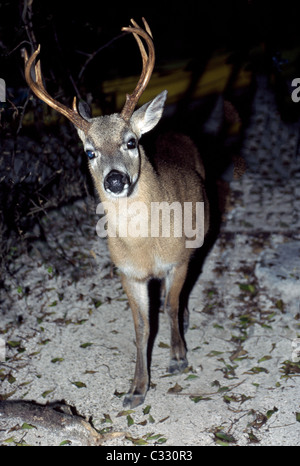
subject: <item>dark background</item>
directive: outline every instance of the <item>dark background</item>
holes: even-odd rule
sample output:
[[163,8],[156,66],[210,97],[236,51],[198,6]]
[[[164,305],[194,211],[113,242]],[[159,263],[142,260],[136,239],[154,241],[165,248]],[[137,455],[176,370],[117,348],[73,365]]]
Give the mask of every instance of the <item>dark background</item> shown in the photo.
[[[189,59],[198,66],[215,50],[224,49],[233,52],[233,60],[249,60],[249,54],[254,47],[263,44],[266,54],[266,61],[271,60],[272,55],[299,44],[300,33],[299,20],[300,7],[297,1],[214,0],[204,1],[186,0],[182,2],[106,2],[97,0],[80,2],[56,0],[0,0],[0,76],[5,79],[9,88],[26,87],[23,74],[23,63],[19,49],[25,46],[29,51],[40,42],[43,72],[50,90],[56,92],[61,85],[64,96],[73,96],[75,85],[84,99],[87,92],[91,92],[97,98],[101,89],[101,82],[108,78],[138,73],[140,69],[140,61],[137,49],[128,37],[112,41],[120,35],[122,26],[128,25],[131,17],[139,21],[143,15],[151,26],[155,40],[157,66],[180,59]],[[89,64],[80,78],[78,76],[88,56],[111,41],[111,45],[102,49]]]
[[300,1],[242,0],[222,0],[167,2],[110,2],[85,0],[80,2],[65,0],[0,0],[0,77],[5,80],[7,87],[7,102],[0,104],[0,256],[4,262],[11,253],[17,239],[29,240],[44,236],[42,229],[33,231],[33,225],[50,209],[92,193],[86,161],[74,128],[66,119],[60,119],[50,123],[45,118],[45,107],[29,90],[24,78],[24,66],[21,50],[25,46],[30,54],[40,43],[42,69],[46,88],[51,95],[69,106],[74,95],[91,102],[103,113],[116,111],[113,100],[108,103],[102,88],[103,81],[139,74],[141,67],[139,52],[132,38],[121,33],[121,28],[128,25],[131,16],[142,25],[141,17],[145,16],[152,29],[156,50],[156,70],[164,72],[169,67],[180,67],[182,62],[192,73],[191,89],[204,70],[211,56],[216,53],[227,53],[235,74],[242,68],[252,71],[252,80],[247,88],[236,93],[233,79],[229,81],[223,97],[231,103],[242,121],[242,129],[231,144],[226,143],[226,127],[211,139],[202,133],[201,126],[213,108],[218,96],[209,96],[200,103],[197,112],[190,112],[192,92],[182,96],[173,110],[172,124],[189,133],[197,143],[205,161],[212,186],[238,152],[251,110],[251,102],[256,83],[255,76],[260,73],[266,75],[278,101],[278,107],[283,119],[299,120],[299,108],[290,99],[290,84],[292,79],[300,76]]

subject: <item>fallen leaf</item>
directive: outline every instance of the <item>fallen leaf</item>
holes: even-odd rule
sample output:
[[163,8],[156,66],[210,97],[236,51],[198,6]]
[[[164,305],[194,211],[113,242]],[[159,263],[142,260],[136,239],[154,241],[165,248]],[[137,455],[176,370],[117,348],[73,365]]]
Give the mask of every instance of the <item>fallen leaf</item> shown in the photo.
[[134,419],[129,415],[127,415],[127,423],[128,427],[132,426],[134,423]]
[[87,342],[80,345],[81,348],[86,348],[90,346],[92,346],[93,343]]
[[173,386],[175,387],[171,387],[167,392],[169,394],[175,394],[180,392],[184,389],[177,383]]
[[221,445],[226,446],[230,443],[235,443],[236,441],[232,435],[225,433],[221,431],[215,432],[215,437],[216,443]]
[[33,425],[28,423],[24,422],[21,427],[22,429],[27,430],[32,429],[36,429],[36,426]]
[[168,344],[161,342],[158,344],[158,347],[163,348],[168,348],[169,350],[170,346]]
[[42,397],[45,398],[46,396],[54,391],[54,389],[50,390],[47,390],[42,393]]
[[151,407],[152,406],[148,405],[143,409],[143,414],[149,414]]
[[78,388],[86,388],[86,384],[80,381],[73,381],[75,382],[70,382]]
[[275,412],[279,411],[277,410],[279,409],[274,406],[272,410],[268,410],[266,414],[268,420]]
[[119,412],[116,417],[128,416],[129,415],[132,413],[134,413],[134,410],[128,409],[130,410],[124,410]]

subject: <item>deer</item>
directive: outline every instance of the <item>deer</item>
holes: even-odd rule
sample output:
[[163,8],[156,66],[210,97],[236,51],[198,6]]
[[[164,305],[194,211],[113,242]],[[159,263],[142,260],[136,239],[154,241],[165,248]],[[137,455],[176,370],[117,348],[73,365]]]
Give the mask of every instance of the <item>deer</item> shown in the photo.
[[[30,57],[24,51],[25,67],[25,78],[30,88],[37,97],[70,120],[76,129],[87,157],[89,169],[101,202],[107,202],[107,219],[115,224],[117,233],[122,214],[111,215],[111,207],[121,200],[126,200],[129,209],[135,201],[142,202],[150,213],[152,204],[166,202],[170,205],[174,202],[181,206],[186,203],[192,206],[191,213],[193,225],[196,225],[196,204],[202,204],[201,227],[206,238],[209,227],[209,207],[205,187],[205,169],[197,148],[188,136],[173,132],[160,135],[157,140],[155,153],[149,158],[141,140],[142,136],[155,128],[162,116],[168,91],[162,91],[152,100],[136,109],[137,103],[147,86],[153,72],[155,60],[155,53],[152,33],[146,20],[142,18],[144,27],[140,27],[132,18],[130,27],[123,27],[122,31],[133,35],[139,48],[142,60],[142,71],[135,89],[131,94],[127,94],[122,112],[93,118],[87,106],[80,101],[78,105],[74,96],[72,109],[52,98],[47,92],[43,83],[40,61],[34,62],[41,51],[39,45]],[[164,309],[170,321],[170,361],[168,369],[170,373],[181,373],[188,366],[187,351],[184,334],[188,326],[189,313],[187,305],[180,312],[180,298],[187,275],[190,261],[194,253],[202,244],[193,244],[187,247],[186,242],[187,236],[183,231],[182,235],[146,235],[139,237],[130,233],[126,236],[115,234],[107,237],[108,247],[112,261],[119,271],[123,288],[127,296],[133,319],[135,331],[136,357],[134,375],[129,391],[124,397],[123,406],[133,408],[143,403],[150,384],[150,371],[147,352],[150,331],[149,314],[150,299],[149,285],[152,279],[159,281]],[[178,218],[171,214],[171,225],[174,229]],[[179,322],[183,314],[184,326]],[[162,215],[158,220],[162,223]],[[145,218],[146,226],[149,219]]]

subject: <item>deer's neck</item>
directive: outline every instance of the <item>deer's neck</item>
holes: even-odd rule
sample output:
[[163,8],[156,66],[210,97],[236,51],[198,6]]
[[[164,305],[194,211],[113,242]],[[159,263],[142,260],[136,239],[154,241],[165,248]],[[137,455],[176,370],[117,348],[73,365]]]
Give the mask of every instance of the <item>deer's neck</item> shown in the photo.
[[128,197],[128,202],[142,202],[150,206],[151,201],[157,201],[158,196],[161,191],[160,180],[158,175],[150,162],[144,153],[142,148],[141,151],[141,156],[140,173],[137,181],[136,186],[131,196]]

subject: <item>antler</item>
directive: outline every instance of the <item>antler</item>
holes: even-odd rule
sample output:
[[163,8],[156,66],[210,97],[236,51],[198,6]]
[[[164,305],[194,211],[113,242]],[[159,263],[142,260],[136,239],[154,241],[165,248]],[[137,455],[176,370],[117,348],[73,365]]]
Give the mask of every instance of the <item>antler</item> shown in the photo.
[[[133,33],[134,36],[138,44],[141,54],[143,63],[143,67],[141,75],[136,87],[132,94],[127,94],[125,104],[121,113],[121,117],[128,122],[136,106],[138,101],[145,89],[150,79],[154,67],[155,59],[155,54],[154,45],[152,39],[152,34],[150,28],[148,24],[144,18],[142,17],[145,28],[145,30],[138,26],[138,25],[132,18],[131,21],[134,27],[131,26],[122,28],[122,31]],[[145,50],[144,46],[139,36],[141,36],[146,42],[148,49],[148,56]]]
[[27,50],[24,50],[25,68],[25,78],[31,90],[35,93],[37,97],[46,103],[51,107],[66,117],[78,128],[82,130],[86,133],[90,127],[90,123],[80,116],[77,110],[76,97],[74,97],[73,104],[73,108],[71,109],[60,103],[54,99],[49,95],[45,89],[43,84],[41,70],[40,61],[37,62],[34,68],[35,72],[35,77],[36,81],[33,80],[31,73],[32,67],[35,60],[37,56],[40,52],[40,44],[36,51],[28,58]]

